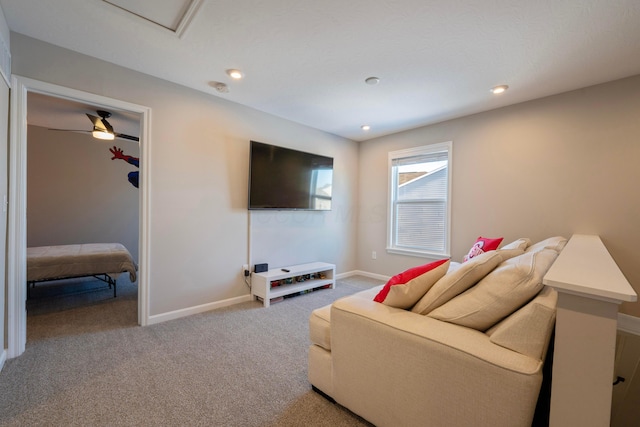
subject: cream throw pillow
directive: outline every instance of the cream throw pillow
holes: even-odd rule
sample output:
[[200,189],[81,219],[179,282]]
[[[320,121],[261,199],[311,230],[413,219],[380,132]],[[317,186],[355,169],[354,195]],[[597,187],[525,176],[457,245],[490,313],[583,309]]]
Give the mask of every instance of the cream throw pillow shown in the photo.
[[431,288],[415,305],[410,311],[421,314],[426,314],[445,303],[454,297],[471,287],[503,261],[504,259],[499,251],[489,251],[472,258],[468,261],[459,265],[456,269],[451,271],[435,283]]
[[430,317],[479,330],[484,331],[522,306],[537,294],[543,287],[542,278],[558,255],[554,249],[543,249],[539,251],[528,252],[504,262],[488,274],[473,287],[445,304],[427,314]]
[[530,239],[526,238],[520,238],[508,244],[504,245],[499,249],[503,250],[512,249],[516,249],[525,250],[531,243]]
[[394,307],[403,309],[407,309],[413,306],[439,279],[445,275],[449,267],[450,261],[447,260],[435,268],[411,280],[404,284],[395,284],[389,288],[388,293],[384,299],[383,304]]
[[544,249],[553,249],[559,253],[564,247],[568,241],[567,239],[561,236],[556,236],[543,240],[532,245],[527,248],[525,252],[533,252],[538,251]]

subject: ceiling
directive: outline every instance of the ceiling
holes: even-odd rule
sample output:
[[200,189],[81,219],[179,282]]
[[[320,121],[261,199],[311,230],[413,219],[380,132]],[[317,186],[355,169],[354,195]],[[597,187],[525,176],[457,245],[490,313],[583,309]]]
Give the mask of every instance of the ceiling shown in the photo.
[[[32,2],[21,0],[0,0],[10,30],[167,80],[309,126],[358,141],[638,74],[640,74],[640,0],[378,0],[243,0],[58,0],[50,7],[34,7]],[[503,95],[492,95],[488,89],[501,83],[511,86]],[[231,80],[225,70],[234,68],[244,71],[243,80]],[[215,89],[216,82],[227,84],[228,92],[222,93]],[[377,85],[366,84],[364,79],[374,76],[380,79]],[[360,128],[365,124],[372,126],[368,132]]]

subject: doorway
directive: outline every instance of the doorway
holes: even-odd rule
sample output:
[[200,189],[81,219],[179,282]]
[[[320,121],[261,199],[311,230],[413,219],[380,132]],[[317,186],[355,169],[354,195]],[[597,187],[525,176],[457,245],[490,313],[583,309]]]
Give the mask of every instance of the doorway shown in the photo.
[[140,114],[139,222],[138,273],[138,324],[144,326],[148,324],[149,318],[148,308],[149,296],[148,276],[149,216],[149,191],[150,161],[149,148],[151,110],[147,107],[31,79],[13,75],[12,82],[10,114],[9,196],[7,249],[8,319],[7,323],[8,341],[8,358],[16,357],[24,352],[26,344],[26,183],[27,117],[27,99],[30,92],[70,101],[88,104],[106,110],[117,110]]

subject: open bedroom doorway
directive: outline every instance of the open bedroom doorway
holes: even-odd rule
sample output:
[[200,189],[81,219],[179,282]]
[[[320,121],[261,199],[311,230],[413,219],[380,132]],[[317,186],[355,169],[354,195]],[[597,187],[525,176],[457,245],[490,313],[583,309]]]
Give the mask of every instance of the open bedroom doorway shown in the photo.
[[[22,77],[14,76],[12,80],[9,171],[10,189],[7,272],[8,284],[8,357],[16,357],[25,350],[27,336],[26,289],[26,246],[34,246],[108,240],[122,240],[124,245],[129,247],[138,264],[137,281],[137,324],[146,325],[148,321],[148,261],[148,178],[149,174],[148,151],[150,108]],[[97,116],[103,111],[112,112],[112,122],[122,124],[122,129],[114,127],[114,133],[139,133],[139,142],[117,137],[114,141],[97,141],[88,132],[51,132],[50,128],[75,130],[92,129],[95,124],[88,115],[95,110]],[[32,110],[37,107],[42,108],[43,103],[60,107],[61,111],[77,117],[65,122],[61,114],[54,124],[38,117],[43,112]],[[32,208],[50,207],[52,217],[58,217],[57,227],[52,227],[47,215],[27,214],[27,204]],[[75,168],[53,185],[54,167],[56,162],[66,163],[65,169]],[[50,191],[27,184],[27,179],[52,186]],[[83,202],[102,205],[103,216],[94,206],[82,206]],[[137,121],[137,129],[126,128],[126,120]],[[132,209],[125,207],[130,203],[138,204]],[[87,216],[73,212],[87,210]],[[100,202],[99,197],[105,197],[106,203]],[[76,197],[78,192],[82,192],[84,197]],[[33,150],[41,150],[34,157]],[[79,178],[85,182],[72,182]],[[76,215],[70,220],[64,217]],[[124,196],[123,204],[117,205]]]

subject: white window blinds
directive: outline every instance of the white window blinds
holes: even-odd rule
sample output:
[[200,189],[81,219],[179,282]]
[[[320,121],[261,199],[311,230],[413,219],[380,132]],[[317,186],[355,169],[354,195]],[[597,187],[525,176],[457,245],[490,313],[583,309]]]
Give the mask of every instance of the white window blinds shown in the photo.
[[400,252],[418,255],[448,255],[449,241],[449,199],[451,143],[445,143],[408,150],[390,153],[390,197],[388,251],[393,252]]

